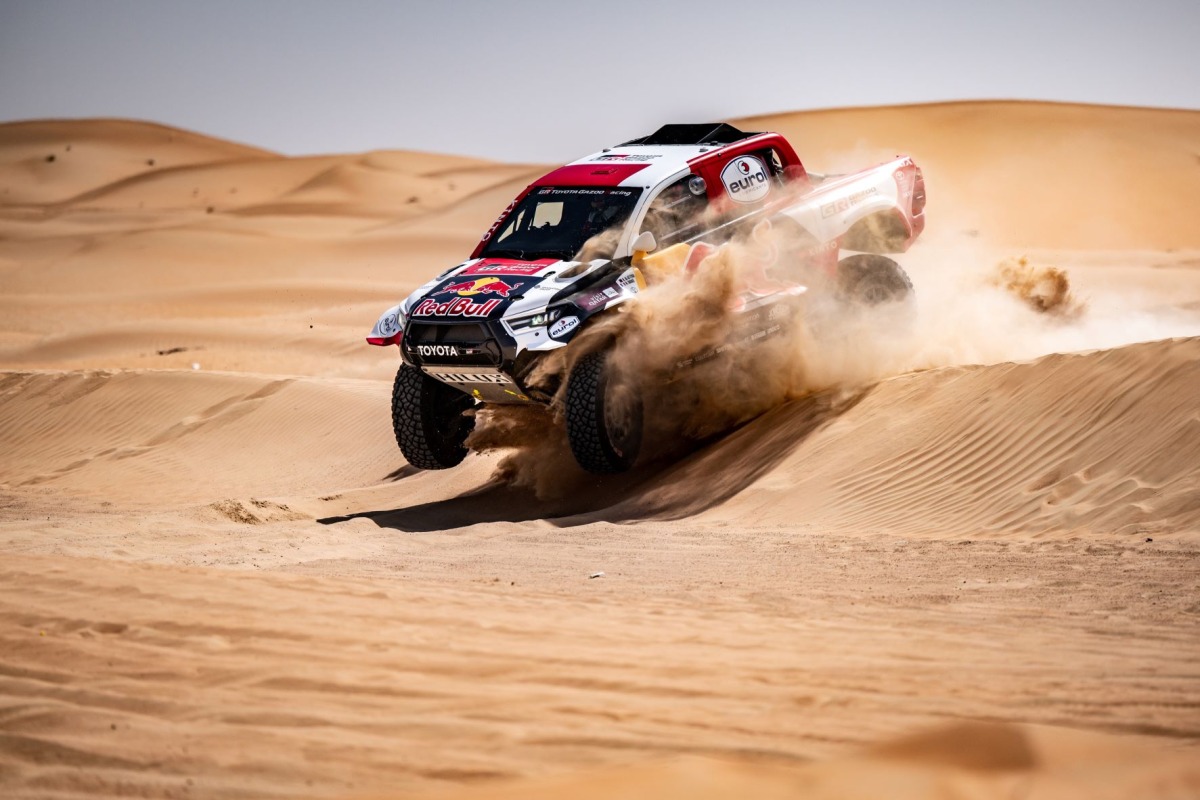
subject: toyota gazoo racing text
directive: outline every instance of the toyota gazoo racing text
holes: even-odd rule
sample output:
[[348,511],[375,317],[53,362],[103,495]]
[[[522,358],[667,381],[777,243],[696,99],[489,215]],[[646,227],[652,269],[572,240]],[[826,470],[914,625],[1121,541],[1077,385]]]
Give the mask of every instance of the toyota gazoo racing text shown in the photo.
[[551,404],[559,396],[572,452],[582,468],[595,473],[620,472],[632,466],[642,444],[641,408],[623,399],[620,413],[615,413],[611,375],[620,366],[603,350],[579,358],[558,385],[540,385],[532,378],[540,361],[625,304],[633,302],[654,278],[656,260],[696,270],[713,250],[766,224],[788,226],[805,245],[781,256],[812,277],[803,288],[768,280],[766,288],[750,289],[739,306],[751,324],[774,322],[781,314],[764,311],[819,284],[844,301],[870,305],[907,298],[913,287],[899,264],[882,254],[905,252],[924,228],[925,185],[920,169],[906,156],[852,174],[824,176],[808,173],[785,138],[776,133],[745,133],[725,123],[672,125],[553,170],[528,186],[483,235],[470,259],[442,273],[381,316],[366,341],[377,346],[398,345],[402,359],[391,398],[393,426],[400,449],[413,466],[426,469],[450,468],[463,460],[477,404]]

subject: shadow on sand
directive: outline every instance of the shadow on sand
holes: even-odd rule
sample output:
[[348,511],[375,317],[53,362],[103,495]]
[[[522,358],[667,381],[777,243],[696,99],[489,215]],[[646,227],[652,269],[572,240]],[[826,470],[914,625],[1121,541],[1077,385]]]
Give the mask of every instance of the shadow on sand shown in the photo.
[[[494,480],[453,498],[406,507],[363,511],[316,520],[322,524],[333,524],[364,517],[383,527],[409,532],[427,532],[456,529],[482,523],[546,520],[563,528],[597,522],[629,522],[641,519],[684,519],[725,503],[779,465],[815,433],[860,402],[871,391],[870,387],[852,395],[824,393],[789,402],[723,435],[703,443],[680,459],[647,463],[626,474],[614,476],[588,476],[559,499],[539,499],[532,490]],[[392,474],[401,479],[417,472],[404,468]]]

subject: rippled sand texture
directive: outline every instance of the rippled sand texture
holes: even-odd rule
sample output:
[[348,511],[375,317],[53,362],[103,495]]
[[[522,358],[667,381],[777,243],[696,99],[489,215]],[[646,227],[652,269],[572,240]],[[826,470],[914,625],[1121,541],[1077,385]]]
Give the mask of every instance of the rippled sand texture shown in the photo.
[[[153,124],[108,120],[0,124],[0,795],[16,798],[167,797],[733,797],[1176,798],[1200,796],[1200,232],[1200,113],[1024,103],[964,103],[770,116],[739,124],[787,133],[812,171],[835,173],[907,151],[923,166],[929,188],[928,233],[902,260],[917,287],[918,319],[902,331],[848,327],[836,341],[803,344],[787,355],[805,387],[790,402],[676,457],[604,481],[564,469],[541,496],[495,478],[503,453],[475,455],[451,472],[423,473],[406,465],[391,436],[388,407],[397,353],[362,341],[380,312],[460,259],[515,194],[547,168],[398,151],[294,159]],[[1023,290],[1054,270],[1068,278],[1072,313],[1046,313]]]

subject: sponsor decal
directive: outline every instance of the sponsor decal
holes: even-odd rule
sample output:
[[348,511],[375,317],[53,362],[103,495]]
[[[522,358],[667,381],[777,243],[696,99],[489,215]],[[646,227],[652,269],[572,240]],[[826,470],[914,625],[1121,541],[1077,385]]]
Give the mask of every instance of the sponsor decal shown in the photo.
[[487,384],[507,385],[512,382],[506,375],[497,373],[488,373],[474,374],[470,373],[458,374],[434,373],[435,377],[445,382],[471,384]]
[[395,333],[398,329],[398,319],[396,314],[388,314],[380,319],[377,325],[378,330],[380,334],[385,337],[389,337]]
[[623,290],[627,292],[636,293],[639,291],[637,284],[636,276],[631,271],[622,274],[617,280],[617,285]]
[[751,203],[763,199],[770,191],[770,184],[766,168],[762,160],[754,156],[741,156],[729,162],[721,171],[721,179],[731,199],[740,203]]
[[822,243],[806,248],[798,253],[798,258],[805,259],[817,258],[832,252],[836,252],[839,248],[838,240],[834,239],[827,242]]
[[[616,286],[608,285],[581,298],[578,303],[585,311],[593,311],[605,305],[611,300],[621,297],[621,292]],[[631,279],[633,286],[633,292],[637,291],[636,284],[636,280],[631,273],[628,277]]]
[[578,317],[568,316],[560,319],[550,327],[548,332],[551,338],[556,339],[561,338],[579,326],[580,321]]
[[543,263],[508,263],[486,262],[476,264],[463,271],[460,275],[503,275],[528,276],[536,274],[554,262],[549,260]]
[[514,209],[521,198],[519,197],[511,202],[481,238],[481,242],[487,242],[496,232],[512,210]]
[[556,196],[561,195],[569,195],[573,196],[582,195],[587,195],[621,197],[630,197],[635,195],[635,192],[630,190],[611,189],[568,188],[548,187],[538,189],[537,193],[539,196],[546,195]]
[[426,317],[430,316],[445,317],[486,317],[501,303],[502,299],[492,299],[481,303],[477,303],[466,297],[459,297],[443,302],[430,298],[422,301],[413,311],[414,316]]
[[676,368],[683,369],[699,365],[717,358],[737,348],[753,344],[761,340],[773,337],[783,331],[783,326],[776,324],[742,338],[734,342],[730,342],[701,353],[693,357],[676,362]]
[[845,211],[859,203],[867,197],[878,193],[878,189],[875,186],[870,188],[856,192],[821,206],[821,214],[822,218],[827,218],[841,212]]
[[914,188],[914,176],[902,169],[898,169],[893,172],[893,177],[896,183],[899,196],[906,200],[911,200]]
[[455,294],[462,297],[484,294],[494,294],[507,299],[514,289],[520,288],[520,284],[513,286],[497,277],[485,277],[476,279],[457,282],[447,285],[433,293],[436,296],[448,294]]
[[437,356],[447,356],[458,357],[461,353],[458,347],[451,345],[418,345],[417,350],[420,355],[424,357]]
[[657,154],[603,154],[592,160],[595,161],[612,161],[635,162],[647,162],[661,157]]
[[605,305],[609,298],[604,292],[595,292],[581,298],[577,303],[586,311],[593,311]]

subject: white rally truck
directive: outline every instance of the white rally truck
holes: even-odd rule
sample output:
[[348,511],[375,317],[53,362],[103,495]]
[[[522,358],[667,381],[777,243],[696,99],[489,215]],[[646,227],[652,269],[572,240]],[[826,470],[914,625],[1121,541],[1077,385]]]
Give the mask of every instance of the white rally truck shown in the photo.
[[777,328],[778,305],[817,285],[846,301],[873,305],[907,298],[913,288],[904,270],[886,254],[904,253],[924,229],[925,184],[920,169],[906,156],[850,174],[825,176],[808,173],[785,138],[775,133],[745,133],[725,123],[666,125],[651,134],[593,154],[552,171],[530,184],[485,232],[469,259],[438,275],[380,317],[366,341],[376,346],[398,345],[401,360],[392,395],[392,424],[401,452],[413,466],[424,469],[449,469],[463,460],[477,404],[562,403],[569,444],[580,466],[594,473],[626,471],[638,456],[642,437],[642,408],[625,397],[620,413],[614,413],[611,360],[603,349],[576,361],[570,373],[547,385],[536,367],[552,351],[566,347],[595,321],[636,300],[648,281],[641,260],[673,253],[685,272],[702,268],[715,249],[766,225],[786,226],[795,245],[775,255],[793,281],[774,280],[765,269],[757,286],[751,280],[739,305],[750,342]]

